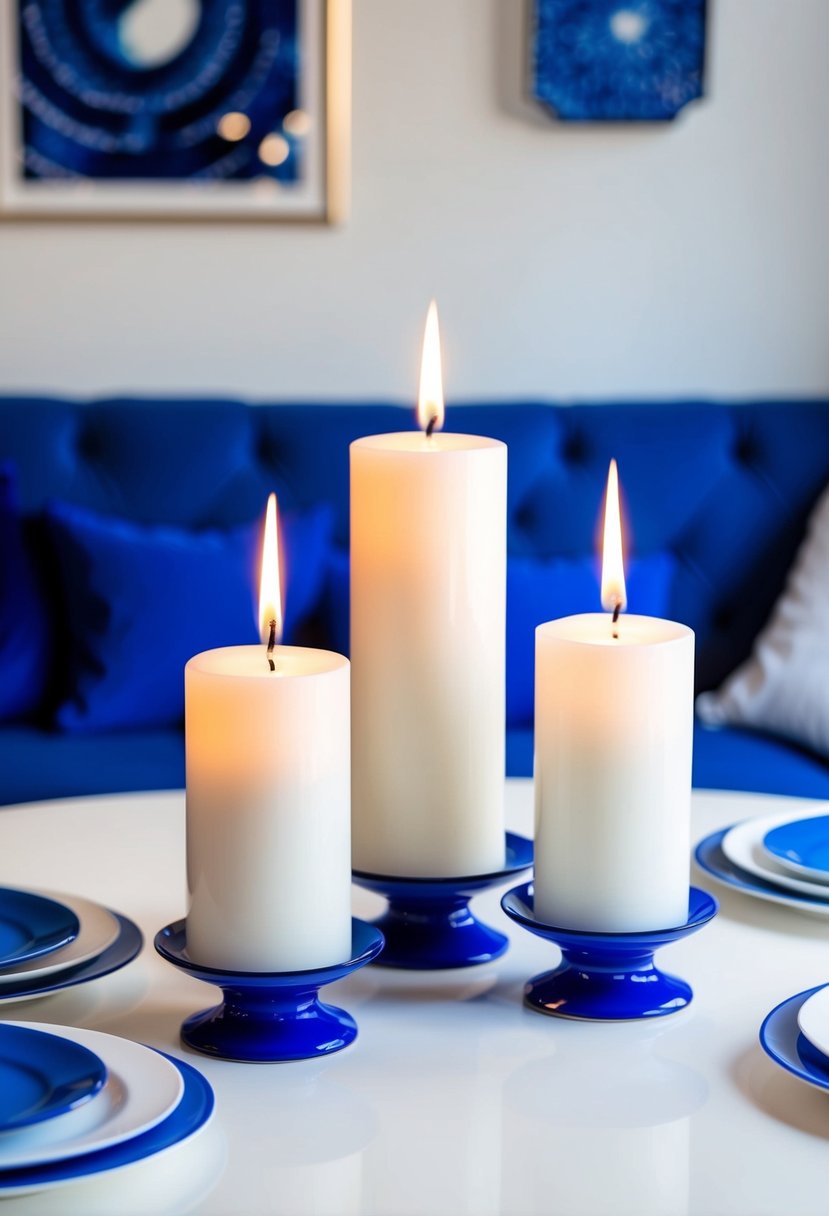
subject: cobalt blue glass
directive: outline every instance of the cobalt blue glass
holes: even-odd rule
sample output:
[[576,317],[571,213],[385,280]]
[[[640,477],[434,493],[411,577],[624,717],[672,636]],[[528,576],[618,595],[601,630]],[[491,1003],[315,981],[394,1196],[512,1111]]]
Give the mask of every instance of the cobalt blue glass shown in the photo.
[[508,947],[508,937],[476,919],[469,907],[470,898],[482,891],[500,884],[533,866],[533,846],[530,840],[508,831],[506,838],[504,869],[489,874],[450,878],[393,877],[354,870],[353,879],[357,885],[386,897],[389,907],[373,924],[382,931],[386,944],[378,965],[402,969],[421,970],[448,969],[483,964],[498,958]]
[[236,973],[200,965],[189,958],[186,949],[186,920],[180,920],[159,931],[154,942],[157,952],[173,965],[206,982],[222,988],[223,1002],[186,1018],[181,1028],[181,1042],[197,1051],[215,1057],[237,1061],[272,1062],[302,1059],[331,1054],[349,1045],[357,1037],[357,1024],[349,1012],[319,1001],[319,988],[341,979],[373,960],[383,948],[383,933],[363,921],[352,919],[352,957],[338,964],[309,970],[279,973],[242,972]]
[[580,931],[547,925],[534,916],[532,883],[526,883],[507,892],[501,901],[503,909],[512,920],[534,934],[559,946],[563,956],[559,967],[530,979],[524,990],[525,1003],[531,1008],[549,1015],[588,1020],[631,1020],[663,1016],[674,1013],[687,1006],[692,998],[692,989],[685,981],[661,971],[654,964],[654,950],[695,932],[709,922],[717,912],[718,905],[714,897],[695,887],[690,887],[688,920],[681,925],[659,930],[625,933],[608,933]]

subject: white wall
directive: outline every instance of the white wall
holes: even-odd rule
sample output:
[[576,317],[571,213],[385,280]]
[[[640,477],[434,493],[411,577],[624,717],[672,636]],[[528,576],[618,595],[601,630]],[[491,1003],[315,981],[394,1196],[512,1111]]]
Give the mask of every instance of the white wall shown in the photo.
[[443,324],[448,397],[822,393],[829,390],[829,0],[711,0],[708,97],[665,128],[566,128],[520,99],[526,34],[524,0],[354,0],[354,140],[352,213],[345,226],[0,225],[0,387],[86,391],[208,390],[262,397],[377,395],[408,399],[414,394],[421,329],[429,296],[438,296]]

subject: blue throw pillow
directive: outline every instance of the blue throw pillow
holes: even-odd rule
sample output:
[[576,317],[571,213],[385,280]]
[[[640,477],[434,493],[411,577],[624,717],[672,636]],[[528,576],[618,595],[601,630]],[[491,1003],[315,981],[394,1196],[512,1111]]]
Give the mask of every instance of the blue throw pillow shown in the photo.
[[25,545],[21,520],[18,513],[13,469],[3,464],[0,468],[0,672],[0,722],[23,718],[38,708],[46,690],[51,652],[51,633],[45,605],[40,595],[31,561]]
[[[180,723],[184,708],[183,666],[193,654],[216,647],[258,642],[256,611],[261,520],[225,531],[211,530],[193,532],[174,526],[141,524],[105,516],[62,502],[47,506],[47,521],[61,568],[71,642],[70,694],[57,710],[56,724],[68,732],[157,727]],[[332,528],[331,510],[325,506],[283,516],[281,529],[286,577],[284,642],[290,643],[303,620],[315,609],[322,588]]]
[[[542,560],[509,557],[507,564],[506,715],[508,728],[532,725],[534,713],[534,654],[536,626],[551,619],[586,612],[600,611],[600,583],[595,558],[585,557]],[[629,562],[627,578],[628,601],[632,611],[642,615],[664,616],[668,606],[675,563],[671,555],[660,553]],[[349,653],[349,557],[343,550],[330,554],[324,598],[324,617],[331,646],[344,655]]]

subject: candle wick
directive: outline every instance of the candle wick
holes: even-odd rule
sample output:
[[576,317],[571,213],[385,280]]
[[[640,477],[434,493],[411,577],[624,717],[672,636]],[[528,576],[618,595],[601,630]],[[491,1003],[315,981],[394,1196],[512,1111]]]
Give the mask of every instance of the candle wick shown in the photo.
[[276,622],[273,618],[270,622],[270,630],[267,650],[267,654],[269,666],[272,673],[276,670],[274,661],[272,657],[276,642]]
[[427,438],[431,438],[435,428],[437,421],[437,416],[433,414],[430,418],[428,423],[426,429],[425,433]]
[[616,640],[618,640],[619,636],[618,630],[615,628],[618,622],[621,609],[621,601],[617,601],[614,608],[612,619],[613,630],[612,637]]

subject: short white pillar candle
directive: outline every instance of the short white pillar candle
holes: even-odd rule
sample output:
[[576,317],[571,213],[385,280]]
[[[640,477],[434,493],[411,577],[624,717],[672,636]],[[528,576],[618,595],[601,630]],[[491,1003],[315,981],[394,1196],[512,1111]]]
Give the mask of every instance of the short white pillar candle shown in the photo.
[[537,917],[550,924],[581,930],[624,932],[664,928],[684,923],[688,914],[693,697],[694,633],[687,627],[667,620],[618,614],[625,601],[620,534],[618,570],[603,578],[603,604],[616,609],[615,615],[587,614],[546,622],[536,630],[535,797],[536,808],[534,906]]
[[[350,874],[350,673],[348,659],[329,651],[277,645],[221,648],[195,655],[185,667],[185,696],[188,913],[187,950],[193,961],[229,971],[278,972],[310,969],[345,961],[351,951]],[[271,606],[265,614],[265,638],[269,617],[280,614]]]

